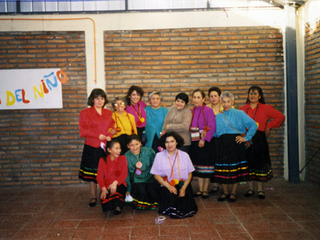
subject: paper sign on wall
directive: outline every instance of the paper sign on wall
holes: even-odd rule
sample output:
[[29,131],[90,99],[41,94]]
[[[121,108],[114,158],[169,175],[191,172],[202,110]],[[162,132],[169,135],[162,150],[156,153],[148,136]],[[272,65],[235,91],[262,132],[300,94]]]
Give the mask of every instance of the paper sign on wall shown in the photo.
[[44,109],[61,108],[63,107],[62,98],[62,85],[68,81],[67,75],[60,69],[21,69],[17,70],[0,70],[0,110],[27,109]]

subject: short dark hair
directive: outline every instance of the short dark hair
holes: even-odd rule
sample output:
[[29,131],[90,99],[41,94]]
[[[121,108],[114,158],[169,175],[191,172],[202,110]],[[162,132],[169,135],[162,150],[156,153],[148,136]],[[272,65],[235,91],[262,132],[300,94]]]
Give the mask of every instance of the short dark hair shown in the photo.
[[128,90],[127,94],[126,95],[125,99],[127,103],[127,105],[130,105],[131,103],[130,97],[133,91],[136,91],[141,97],[140,101],[142,99],[144,92],[142,88],[138,86],[132,85]]
[[183,100],[187,105],[189,101],[189,98],[187,94],[183,92],[182,92],[180,93],[177,95],[176,94],[175,100],[179,99]]
[[127,145],[133,141],[136,140],[140,142],[141,142],[141,140],[139,136],[135,134],[132,134],[127,137],[127,142],[126,140]]
[[[260,96],[259,101],[259,103],[265,104],[266,103],[263,95],[263,91],[262,91],[261,87],[257,86],[258,85],[254,85],[250,87],[248,91],[248,95],[249,95],[250,91],[254,91],[257,90]],[[249,97],[247,97],[246,103],[249,103]]]
[[125,106],[126,109],[127,105],[125,99],[121,97],[116,97],[112,102],[112,107],[115,111],[116,110],[115,105],[118,100],[119,102],[119,100],[124,102]]
[[197,92],[201,92],[200,93],[202,96],[202,98],[205,98],[205,92],[204,91],[200,89],[197,89],[193,91],[192,96]]
[[167,132],[163,135],[161,136],[159,140],[159,144],[162,148],[166,149],[165,144],[167,136],[168,137],[172,137],[176,140],[177,144],[177,148],[179,148],[183,146],[184,144],[184,139],[177,133],[173,131],[169,132]]
[[105,100],[105,104],[104,102],[103,108],[108,102],[108,101],[105,91],[99,88],[95,88],[97,89],[93,89],[89,97],[88,98],[87,105],[91,106],[91,108],[94,104],[94,99],[100,96],[104,98]]
[[208,96],[210,96],[210,94],[212,91],[216,91],[220,97],[221,93],[221,91],[219,87],[211,87],[208,91]]

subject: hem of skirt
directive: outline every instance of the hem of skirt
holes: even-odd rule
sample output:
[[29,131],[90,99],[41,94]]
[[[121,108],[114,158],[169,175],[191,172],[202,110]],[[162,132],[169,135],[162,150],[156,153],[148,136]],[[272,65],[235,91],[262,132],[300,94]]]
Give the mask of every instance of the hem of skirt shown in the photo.
[[186,218],[194,216],[197,212],[198,211],[191,211],[187,213],[183,213],[176,209],[177,208],[170,207],[165,210],[161,212],[158,213],[162,215],[167,215],[171,218],[173,218],[177,219]]
[[158,204],[157,202],[151,203],[143,202],[139,201],[138,202],[135,198],[132,203],[136,209],[140,209],[142,210],[146,209],[153,210],[157,209]]

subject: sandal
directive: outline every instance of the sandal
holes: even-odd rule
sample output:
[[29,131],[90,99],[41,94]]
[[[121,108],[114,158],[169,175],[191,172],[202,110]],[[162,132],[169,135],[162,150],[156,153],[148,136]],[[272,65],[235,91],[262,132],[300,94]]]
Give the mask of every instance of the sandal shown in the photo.
[[229,195],[225,193],[223,193],[218,199],[219,202],[222,202],[229,198]]
[[202,196],[203,192],[201,191],[199,191],[192,196],[197,197]]
[[211,189],[211,193],[215,193],[219,191],[219,187],[217,186],[213,186],[212,191]]
[[97,198],[91,198],[91,199],[89,203],[90,208],[91,207],[95,207],[97,202]]
[[265,199],[265,193],[263,191],[259,191],[258,194],[258,198],[261,199]]
[[[228,201],[231,203],[235,202],[237,199],[237,195],[231,193],[230,192]],[[233,198],[230,197],[233,196]]]
[[248,197],[247,198],[252,196],[252,194],[253,196],[255,192],[252,190],[250,189],[246,192],[248,193],[245,193],[244,197]]
[[209,197],[209,195],[207,191],[205,191],[203,192],[201,197],[204,199],[210,198]]

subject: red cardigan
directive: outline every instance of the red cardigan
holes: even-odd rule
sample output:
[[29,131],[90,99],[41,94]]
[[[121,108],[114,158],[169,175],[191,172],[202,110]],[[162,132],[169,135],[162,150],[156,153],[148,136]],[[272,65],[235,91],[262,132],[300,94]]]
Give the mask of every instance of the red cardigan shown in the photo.
[[110,155],[108,155],[107,158],[107,162],[102,158],[100,159],[97,174],[97,178],[96,178],[100,188],[102,190],[103,187],[106,187],[108,189],[111,184],[116,180],[118,181],[118,186],[122,184],[125,186],[127,186],[126,180],[128,172],[127,161],[125,156],[121,155],[117,158],[112,161],[111,160]]
[[102,111],[101,115],[96,111],[94,107],[90,107],[90,108],[85,109],[80,112],[79,123],[80,138],[81,137],[85,137],[85,144],[96,148],[100,147],[101,142],[107,143],[104,141],[99,140],[100,133],[106,136],[110,136],[111,139],[113,135],[109,132],[109,130],[114,128],[114,121],[112,117],[111,118],[112,113],[111,111],[103,108]]
[[[254,121],[259,123],[258,131],[264,131],[267,126],[269,129],[276,128],[280,127],[285,118],[285,117],[282,113],[277,110],[274,109],[273,106],[260,103],[259,102],[257,107],[253,109],[250,108],[250,103],[249,103],[244,106],[243,106],[238,109],[242,110],[247,113],[247,115],[251,117]],[[269,119],[274,119],[270,122]]]

